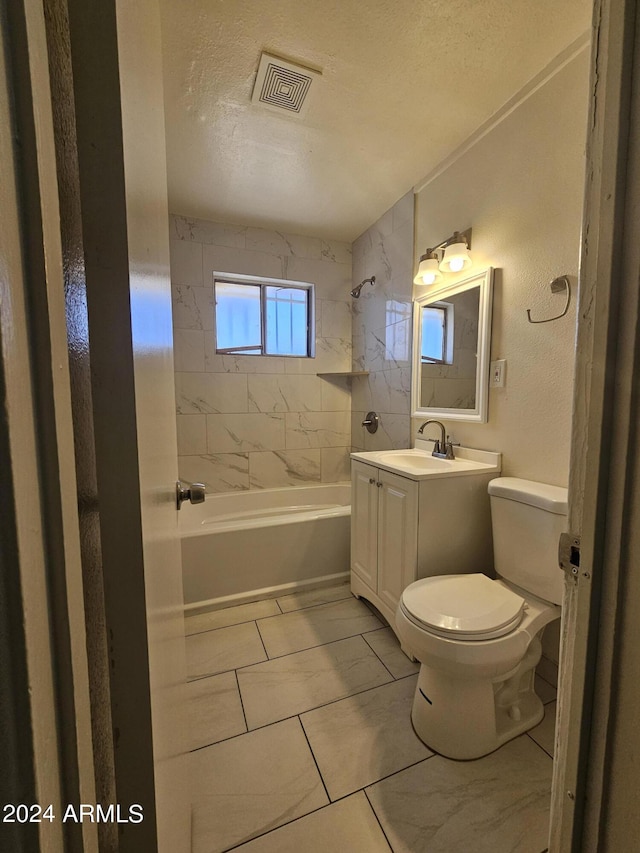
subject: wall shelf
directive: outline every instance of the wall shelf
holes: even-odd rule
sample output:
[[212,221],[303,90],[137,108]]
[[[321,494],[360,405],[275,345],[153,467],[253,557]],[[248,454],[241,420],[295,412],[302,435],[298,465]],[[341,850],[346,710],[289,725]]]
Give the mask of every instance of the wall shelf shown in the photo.
[[317,373],[316,375],[323,378],[342,377],[349,377],[368,376],[370,371],[343,371],[341,372],[329,372]]

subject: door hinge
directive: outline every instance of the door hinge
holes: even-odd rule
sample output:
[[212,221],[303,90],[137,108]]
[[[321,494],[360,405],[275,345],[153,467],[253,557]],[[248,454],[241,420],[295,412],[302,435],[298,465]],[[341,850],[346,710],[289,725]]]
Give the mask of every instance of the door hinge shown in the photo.
[[[558,559],[561,570],[577,579],[580,573],[580,537],[570,533],[565,532],[560,535],[558,550]],[[590,576],[585,573],[585,577]]]

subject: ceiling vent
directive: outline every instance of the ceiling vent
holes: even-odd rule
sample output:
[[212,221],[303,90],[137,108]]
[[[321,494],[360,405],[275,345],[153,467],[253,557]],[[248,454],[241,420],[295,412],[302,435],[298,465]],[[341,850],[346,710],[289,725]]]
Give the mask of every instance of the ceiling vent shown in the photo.
[[286,112],[290,115],[303,116],[308,108],[309,102],[309,92],[314,79],[320,76],[321,72],[287,61],[279,57],[262,52],[252,97],[252,103],[259,104],[282,113]]

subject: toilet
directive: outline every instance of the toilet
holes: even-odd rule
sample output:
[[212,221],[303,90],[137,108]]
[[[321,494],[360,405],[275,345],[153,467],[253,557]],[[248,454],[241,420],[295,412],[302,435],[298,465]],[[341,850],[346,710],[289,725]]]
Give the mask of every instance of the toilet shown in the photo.
[[425,577],[409,585],[402,594],[396,614],[396,627],[403,649],[421,663],[411,716],[413,726],[420,739],[435,752],[454,759],[474,759],[487,754],[539,723],[544,715],[543,704],[534,691],[535,668],[541,657],[541,638],[544,627],[560,616],[564,577],[557,564],[558,537],[566,529],[567,489],[517,478],[496,478],[489,483],[496,580],[483,573],[491,568],[479,565],[477,574],[455,574]]

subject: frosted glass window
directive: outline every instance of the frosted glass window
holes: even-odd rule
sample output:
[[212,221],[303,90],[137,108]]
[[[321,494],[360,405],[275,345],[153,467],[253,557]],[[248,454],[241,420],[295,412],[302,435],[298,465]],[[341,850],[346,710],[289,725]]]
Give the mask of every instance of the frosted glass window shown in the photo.
[[271,354],[298,356],[306,356],[308,345],[308,291],[297,288],[266,286],[266,353]]
[[385,315],[385,347],[384,360],[388,362],[395,362],[395,367],[401,362],[407,362],[409,359],[411,303],[388,300],[386,304]]
[[249,281],[233,282],[215,280],[216,352],[221,353],[257,355],[311,357],[313,353],[312,304],[313,290],[311,285],[293,285],[289,282],[275,283],[271,280],[254,284]]
[[453,334],[453,305],[444,304],[438,305],[425,306],[422,311],[421,357],[422,363],[450,363],[451,359],[447,356],[450,349],[449,345]]
[[261,294],[261,287],[257,286],[224,282],[215,282],[217,349],[240,354],[256,353],[262,351]]

